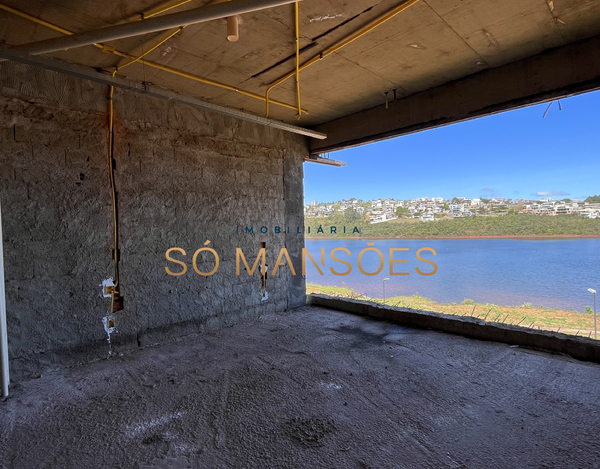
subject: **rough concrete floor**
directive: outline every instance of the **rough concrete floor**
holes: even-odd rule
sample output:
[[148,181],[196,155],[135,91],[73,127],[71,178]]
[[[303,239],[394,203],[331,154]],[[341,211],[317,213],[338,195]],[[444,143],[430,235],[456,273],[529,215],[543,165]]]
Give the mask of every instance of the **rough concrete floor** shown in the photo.
[[407,329],[388,323],[307,306],[291,313],[265,316],[250,324],[187,338],[172,344],[139,350],[125,356],[70,369],[56,371],[14,387],[11,398],[0,404],[0,466],[4,468],[118,468],[413,468],[517,468],[600,467],[600,366],[493,343],[481,342],[435,332]]

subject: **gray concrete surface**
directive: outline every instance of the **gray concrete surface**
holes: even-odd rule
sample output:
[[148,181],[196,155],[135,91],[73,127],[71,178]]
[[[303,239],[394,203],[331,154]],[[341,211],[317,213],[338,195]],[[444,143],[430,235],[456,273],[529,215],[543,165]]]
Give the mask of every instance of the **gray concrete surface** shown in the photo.
[[[173,325],[171,336],[231,325],[242,319],[289,308],[305,303],[304,278],[289,276],[289,269],[282,268],[267,280],[268,302],[262,302],[260,273],[236,275],[236,248],[241,248],[251,264],[265,241],[268,264],[273,265],[281,249],[286,246],[297,271],[301,271],[301,249],[304,243],[302,198],[303,159],[308,153],[306,138],[160,100],[115,91],[115,152],[120,242],[120,285],[125,308],[115,316],[119,334],[112,336],[118,351],[145,342],[144,336]],[[3,204],[3,229],[9,341],[12,379],[16,381],[38,374],[49,367],[71,362],[75,350],[93,358],[98,347],[104,348],[107,336],[101,319],[109,312],[110,300],[101,297],[101,281],[114,275],[112,260],[112,212],[108,170],[108,87],[8,62],[0,65],[0,194]],[[202,277],[193,271],[192,256],[208,239],[220,258],[220,268],[212,277]],[[174,246],[185,250],[187,256],[173,255],[187,264],[187,273],[180,277],[168,276],[165,267],[179,273],[181,267],[166,260],[165,252]],[[214,258],[209,254],[199,254],[198,266],[203,273],[213,270]],[[242,233],[246,226],[253,227],[253,234]],[[281,235],[273,232],[277,225],[283,229]],[[259,230],[263,225],[269,229],[264,235]]]
[[0,465],[3,469],[39,467],[82,468],[110,467],[145,468],[472,468],[597,468],[600,458],[596,429],[600,428],[600,366],[536,352],[429,331],[406,328],[386,322],[315,307],[305,307],[286,314],[267,314],[251,322],[214,332],[191,336],[172,344],[143,349],[112,359],[69,369],[58,370],[18,385],[8,400],[0,403]]
[[590,39],[558,48],[490,70],[486,70],[434,88],[399,99],[386,105],[382,104],[317,126],[316,130],[327,134],[328,138],[321,141],[311,140],[311,153],[316,154],[329,152],[451,124],[530,105],[600,89],[600,57],[597,52],[600,47],[600,35]]
[[[484,70],[489,70],[600,34],[600,6],[596,0],[508,0],[422,0],[368,34],[314,65],[301,72],[302,105],[309,112],[299,123],[305,126],[325,123],[385,103],[384,92],[396,89],[398,97],[405,97],[458,80]],[[151,61],[264,96],[267,86],[295,68],[294,10],[291,4],[242,16],[239,42],[232,44],[226,40],[225,22],[221,21],[189,26],[145,58]],[[400,4],[402,0],[303,0],[300,4],[300,37],[301,59],[303,63]],[[75,32],[87,31],[135,19],[161,6],[176,3],[168,0],[80,0],[76,2],[65,0],[2,0],[7,5]],[[207,99],[217,103],[264,115],[264,103],[260,100],[178,76],[139,63],[121,70],[120,74]],[[4,11],[0,11],[0,40],[10,45],[19,45],[62,35],[57,32]],[[90,46],[56,53],[56,57],[110,71],[127,60]],[[165,34],[157,33],[110,42],[111,46],[137,56],[155,45]],[[294,105],[296,101],[295,82],[291,79],[271,92],[272,98]],[[295,110],[271,105],[271,116],[292,123],[297,123]],[[174,12],[197,7],[212,0],[193,0]],[[479,90],[461,96],[470,103]],[[570,62],[556,66],[560,75]],[[482,98],[495,92],[487,88]]]
[[577,359],[600,364],[600,342],[594,339],[549,331],[531,329],[527,327],[494,322],[472,317],[441,314],[437,312],[417,310],[386,305],[365,301],[334,297],[318,294],[310,294],[307,299],[307,304],[379,319],[385,319],[397,324],[459,335],[470,338],[489,341],[494,341],[512,345],[520,346],[552,353],[565,354]]

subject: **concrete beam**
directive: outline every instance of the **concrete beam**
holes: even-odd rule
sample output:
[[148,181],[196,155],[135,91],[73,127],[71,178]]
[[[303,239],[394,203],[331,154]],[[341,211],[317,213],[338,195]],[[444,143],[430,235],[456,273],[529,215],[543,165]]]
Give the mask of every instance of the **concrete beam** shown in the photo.
[[329,135],[325,141],[311,142],[311,154],[321,154],[446,125],[585,92],[600,89],[600,35],[590,39],[578,42],[500,67],[484,71],[456,81],[390,103],[388,109],[383,105],[366,110],[317,126],[315,130]]
[[600,363],[600,342],[596,340],[559,333],[530,329],[525,327],[489,322],[474,317],[459,317],[432,312],[393,307],[371,302],[330,297],[325,295],[312,294],[307,297],[307,303],[312,306],[319,306],[358,315],[388,320],[400,324],[454,334],[476,339],[504,343],[548,352],[565,354],[580,360]]

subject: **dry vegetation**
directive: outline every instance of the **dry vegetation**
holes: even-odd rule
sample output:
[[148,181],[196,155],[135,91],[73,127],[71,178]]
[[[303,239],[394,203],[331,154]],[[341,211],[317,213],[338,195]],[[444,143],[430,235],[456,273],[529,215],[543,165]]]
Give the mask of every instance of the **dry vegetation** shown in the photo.
[[[461,304],[440,304],[418,295],[408,296],[391,297],[386,300],[386,304],[394,306],[460,316],[476,317],[491,322],[503,323],[563,333],[589,337],[593,337],[594,323],[593,314],[582,313],[545,308],[535,308],[530,304],[525,304],[517,307],[511,306],[500,306],[492,304],[477,304],[471,300],[467,299]],[[307,287],[307,293],[319,293],[331,296],[383,303],[383,299],[370,298],[355,291],[347,288],[323,286],[310,284]]]

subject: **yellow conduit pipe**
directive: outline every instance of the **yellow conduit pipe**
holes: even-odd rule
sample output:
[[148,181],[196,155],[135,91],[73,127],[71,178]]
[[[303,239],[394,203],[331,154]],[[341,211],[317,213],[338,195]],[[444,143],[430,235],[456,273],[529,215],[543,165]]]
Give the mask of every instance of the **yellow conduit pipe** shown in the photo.
[[70,31],[30,15],[2,4],[0,4],[0,9],[9,12],[18,16],[49,28],[62,33],[66,35],[70,35],[75,34]]
[[299,72],[305,69],[313,64],[334,53],[347,45],[363,36],[392,18],[416,4],[419,0],[408,0],[376,19],[366,25],[351,35],[330,47],[321,53],[315,56],[300,66],[298,70],[292,71],[274,82],[268,87],[265,95],[266,111],[266,117],[269,117],[269,104],[274,102],[268,98],[271,90]]
[[[119,293],[119,226],[117,222],[117,191],[115,185],[115,171],[113,163],[115,153],[114,150],[114,99],[115,87],[111,85],[108,100],[109,117],[108,122],[108,170],[110,178],[110,185],[112,201],[113,235],[113,242],[115,274],[114,285],[112,293],[110,296],[110,309],[109,314],[114,313],[115,299],[115,295]],[[143,58],[158,47],[166,42],[182,30],[185,26],[168,31],[167,35],[146,51],[130,60],[119,67],[116,67],[112,74],[113,78],[117,73],[117,71],[134,63]]]
[[192,1],[193,0],[184,0],[177,3],[167,6],[158,9],[148,13],[142,13],[140,19],[146,19],[160,14],[188,3]]
[[[114,86],[110,86],[109,97],[109,152],[108,157],[110,182],[111,186],[113,227],[114,265],[115,276],[114,283],[114,289],[111,295],[111,302],[110,313],[114,313],[114,303],[115,293],[118,292],[119,281],[118,258],[118,229],[116,199],[116,190],[113,165],[114,153]],[[170,31],[165,37],[140,55],[133,58],[119,67],[116,67],[112,74],[113,78],[116,75],[117,71],[130,65],[138,61],[174,36],[182,30],[185,26]]]
[[168,32],[167,35],[153,46],[152,46],[146,51],[137,57],[131,59],[127,62],[117,67],[117,70],[119,70],[138,61],[153,51],[166,42],[185,28],[185,25],[181,27],[176,28]]
[[[157,69],[161,70],[183,77],[199,82],[236,92],[249,97],[265,101],[265,97],[258,94],[241,89],[215,81],[190,74],[186,72],[152,62],[148,61],[144,61],[145,65]],[[290,109],[297,110],[297,106],[289,104],[280,101],[270,100],[271,103]],[[307,110],[302,109],[302,113],[309,114]],[[131,57],[127,53],[122,55]]]
[[[109,149],[108,158],[112,203],[113,234],[114,262],[114,269],[115,275],[113,291],[111,295],[111,304],[109,314],[114,313],[115,294],[118,294],[119,280],[118,257],[118,228],[116,198],[116,191],[113,162],[114,156],[114,86],[110,86],[109,97]],[[138,61],[167,41],[182,30],[185,26],[169,31],[166,36],[140,55],[131,59],[119,67],[116,67],[112,74],[113,78],[116,75],[117,71],[130,65]]]
[[[302,115],[301,102],[300,83],[300,79],[299,75],[300,71],[300,53],[299,30],[299,3],[297,2],[294,4],[295,8],[295,20],[296,42],[296,86],[297,92],[298,114],[298,119],[300,119]],[[268,104],[267,97],[265,100]]]
[[[150,61],[143,61],[146,66],[160,70],[198,82],[224,89],[236,92],[249,97],[265,101],[265,97],[258,94],[212,80],[201,77],[176,69]],[[0,9],[14,14],[31,21],[67,35],[73,35],[73,32],[25,13],[19,11],[7,6],[0,4]],[[100,49],[104,52],[131,59],[136,59],[136,56],[120,51],[111,46],[100,44],[94,44],[94,46]],[[297,106],[274,100],[270,100],[271,103],[280,106],[297,111]],[[309,114],[303,108],[302,112]]]

